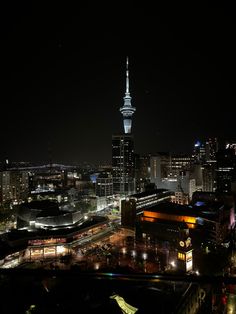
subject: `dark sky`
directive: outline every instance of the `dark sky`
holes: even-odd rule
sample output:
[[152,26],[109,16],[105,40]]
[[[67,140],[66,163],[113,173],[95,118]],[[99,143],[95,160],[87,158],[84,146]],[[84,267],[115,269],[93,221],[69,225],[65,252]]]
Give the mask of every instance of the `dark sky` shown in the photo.
[[100,4],[95,6],[91,3],[87,5],[73,6],[65,1],[63,5],[55,4],[50,7],[39,3],[33,6],[26,3],[8,4],[1,9],[1,69],[0,73],[1,85],[0,101],[1,105],[1,117],[0,136],[1,142],[0,159],[8,158],[15,161],[48,161],[51,154],[53,162],[80,162],[111,161],[111,134],[122,131],[122,119],[119,109],[122,105],[125,88],[125,57],[129,54],[130,64],[130,84],[132,103],[136,108],[133,123],[136,151],[141,153],[163,151],[189,152],[195,139],[211,136],[216,136],[227,139],[235,139],[235,120],[236,116],[235,93],[235,30],[235,19],[233,6],[230,2],[210,5],[207,1],[194,1],[191,5],[178,1],[173,5],[169,2],[164,5],[150,6],[147,1],[142,3],[115,1],[109,7]]

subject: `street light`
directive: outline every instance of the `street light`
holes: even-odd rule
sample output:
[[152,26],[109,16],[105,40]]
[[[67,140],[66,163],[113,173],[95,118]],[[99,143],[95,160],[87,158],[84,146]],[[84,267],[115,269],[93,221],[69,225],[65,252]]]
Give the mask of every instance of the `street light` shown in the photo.
[[97,270],[98,270],[100,266],[99,263],[95,263],[94,265],[94,269]]
[[136,251],[134,250],[132,250],[131,254],[134,259],[136,256]]
[[172,267],[176,267],[176,265],[175,261],[171,261],[170,264]]
[[123,254],[126,254],[127,251],[125,247],[124,246],[121,250]]
[[146,260],[147,258],[147,253],[145,251],[142,255],[143,259]]

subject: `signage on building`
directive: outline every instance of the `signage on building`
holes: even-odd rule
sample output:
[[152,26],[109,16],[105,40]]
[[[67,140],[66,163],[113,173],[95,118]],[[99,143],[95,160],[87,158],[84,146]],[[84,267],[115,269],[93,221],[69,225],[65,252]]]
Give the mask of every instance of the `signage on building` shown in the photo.
[[191,246],[191,238],[189,237],[188,236],[187,240],[183,241],[181,240],[179,243],[180,246],[183,247],[187,248]]

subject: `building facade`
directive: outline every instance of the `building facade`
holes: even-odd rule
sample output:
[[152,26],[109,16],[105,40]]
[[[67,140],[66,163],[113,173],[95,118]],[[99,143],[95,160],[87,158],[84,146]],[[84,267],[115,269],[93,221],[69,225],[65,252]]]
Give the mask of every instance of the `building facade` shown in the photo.
[[164,189],[155,189],[153,190],[135,194],[131,195],[124,200],[121,201],[121,222],[122,226],[127,227],[134,227],[135,225],[137,215],[138,215],[142,214],[143,210],[147,208],[151,207],[159,203],[166,201],[170,201],[174,194],[174,193],[168,190]]
[[110,172],[103,172],[99,174],[96,180],[96,196],[101,197],[105,197],[113,195],[113,180],[112,176]]
[[135,189],[134,158],[134,142],[132,134],[121,134],[119,135],[113,135],[112,140],[112,166],[113,186],[113,190],[114,194],[121,194],[125,195],[134,193]]
[[216,173],[217,192],[223,192],[227,193],[232,191],[232,186],[236,181],[236,157],[234,149],[228,148],[230,149],[219,150],[217,154],[217,158]]
[[0,172],[0,203],[3,204],[7,202],[13,202],[17,203],[22,201],[22,200],[26,199],[29,191],[29,176],[27,171],[9,170],[4,171]]

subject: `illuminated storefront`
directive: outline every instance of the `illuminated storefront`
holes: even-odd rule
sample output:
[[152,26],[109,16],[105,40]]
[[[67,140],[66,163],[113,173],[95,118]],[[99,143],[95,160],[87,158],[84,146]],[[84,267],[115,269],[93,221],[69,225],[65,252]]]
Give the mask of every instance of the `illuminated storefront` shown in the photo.
[[30,260],[35,259],[41,259],[55,257],[61,256],[69,254],[70,250],[71,249],[66,246],[62,245],[52,245],[48,246],[44,246],[28,247],[27,251],[28,251],[27,257],[28,256]]
[[[111,229],[108,218],[97,216],[92,217],[82,225],[74,228],[64,228],[56,230],[52,230],[31,232],[19,230],[15,230],[12,235],[10,253],[13,246],[15,252],[2,257],[0,260],[0,268],[14,267],[25,261],[34,260],[42,260],[48,258],[55,258],[72,254],[75,247],[81,244],[83,245],[90,237],[92,239],[95,234],[99,235],[99,233]],[[21,246],[21,251],[19,248],[19,242]],[[8,236],[11,236],[10,232]]]

